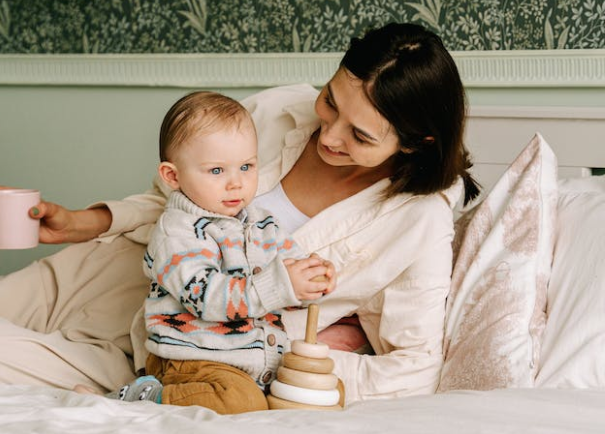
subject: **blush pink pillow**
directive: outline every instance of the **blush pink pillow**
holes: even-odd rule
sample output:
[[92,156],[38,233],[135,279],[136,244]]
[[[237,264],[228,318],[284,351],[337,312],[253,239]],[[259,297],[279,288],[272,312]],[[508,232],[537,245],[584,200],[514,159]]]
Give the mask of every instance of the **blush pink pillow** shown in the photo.
[[454,248],[455,256],[451,291],[447,301],[444,352],[445,359],[438,392],[459,389],[486,390],[498,388],[533,386],[540,352],[540,338],[545,325],[546,292],[550,271],[553,248],[553,231],[557,197],[556,156],[538,133],[515,160],[481,203],[466,213],[457,221]]

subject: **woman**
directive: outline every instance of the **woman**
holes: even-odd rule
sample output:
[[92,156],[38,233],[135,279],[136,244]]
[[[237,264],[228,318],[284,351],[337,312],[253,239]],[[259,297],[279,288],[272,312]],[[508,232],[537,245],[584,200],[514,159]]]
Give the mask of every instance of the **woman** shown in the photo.
[[[478,194],[478,187],[467,171],[471,164],[462,141],[465,113],[464,91],[454,62],[437,35],[412,24],[390,24],[353,40],[336,73],[320,93],[306,85],[270,89],[243,100],[255,120],[259,138],[260,180],[256,204],[270,210],[308,253],[315,252],[335,264],[339,280],[335,291],[321,300],[319,328],[329,344],[340,338],[329,325],[355,314],[376,355],[334,350],[335,372],[344,382],[348,401],[433,392],[438,384],[441,366],[445,300],[449,289],[452,261],[453,209],[464,183],[466,204]],[[0,358],[0,381],[49,384],[70,389],[76,382],[111,389],[132,379],[134,369],[141,367],[145,356],[140,321],[133,321],[131,343],[129,331],[133,314],[141,305],[147,289],[140,264],[150,228],[162,211],[168,187],[157,184],[153,192],[75,212],[44,202],[35,210],[42,221],[41,238],[42,242],[79,242],[54,256],[0,280],[0,314],[9,320],[0,327],[0,342],[5,350]],[[291,340],[304,337],[305,311],[291,311],[282,317]],[[42,360],[48,367],[40,374],[32,362]],[[17,298],[14,287],[32,290]]]

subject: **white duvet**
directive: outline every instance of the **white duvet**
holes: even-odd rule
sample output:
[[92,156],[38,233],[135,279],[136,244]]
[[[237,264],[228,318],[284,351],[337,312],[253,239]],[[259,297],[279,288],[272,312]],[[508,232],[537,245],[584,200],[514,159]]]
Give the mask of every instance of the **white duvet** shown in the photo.
[[339,412],[326,411],[274,410],[236,415],[222,416],[200,407],[180,407],[143,402],[129,403],[43,387],[21,386],[1,386],[0,391],[0,430],[1,434],[16,433],[76,433],[81,434],[104,433],[206,433],[234,434],[305,433],[311,434],[330,433],[425,433],[462,433],[532,433],[565,434],[605,433],[605,390],[539,389],[513,389],[486,391],[460,391],[441,394],[356,403]]

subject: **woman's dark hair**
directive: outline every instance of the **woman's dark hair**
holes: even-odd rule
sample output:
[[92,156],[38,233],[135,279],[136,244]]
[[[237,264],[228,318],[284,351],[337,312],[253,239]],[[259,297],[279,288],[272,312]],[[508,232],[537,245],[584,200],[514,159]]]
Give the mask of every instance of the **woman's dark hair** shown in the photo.
[[369,32],[362,38],[353,38],[340,64],[355,76],[363,81],[366,94],[377,110],[386,118],[396,131],[402,151],[396,154],[395,172],[391,177],[392,182],[386,193],[387,197],[403,192],[419,194],[431,194],[450,187],[460,175],[465,185],[465,205],[479,194],[479,186],[468,171],[472,165],[463,141],[466,110],[465,92],[455,63],[438,36],[419,25],[392,23]]

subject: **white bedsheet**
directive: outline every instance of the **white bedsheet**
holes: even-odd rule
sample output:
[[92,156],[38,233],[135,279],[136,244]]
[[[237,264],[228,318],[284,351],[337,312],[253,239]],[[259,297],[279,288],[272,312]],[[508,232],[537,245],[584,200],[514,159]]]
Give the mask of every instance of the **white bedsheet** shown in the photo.
[[143,402],[126,403],[90,395],[81,395],[52,388],[25,386],[0,386],[0,433],[77,433],[81,434],[104,433],[219,433],[223,434],[238,433],[306,433],[310,434],[331,433],[399,433],[450,434],[465,433],[534,433],[565,434],[605,433],[605,390],[537,389],[514,389],[486,391],[459,391],[436,395],[357,403],[340,412],[277,410],[226,416],[221,416],[200,407],[180,407]]

